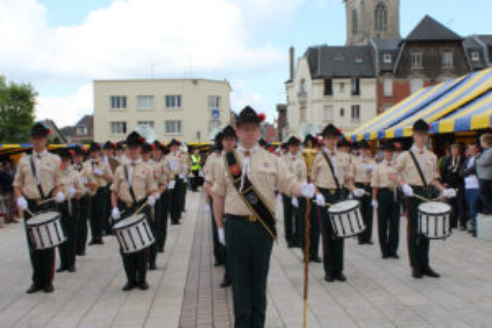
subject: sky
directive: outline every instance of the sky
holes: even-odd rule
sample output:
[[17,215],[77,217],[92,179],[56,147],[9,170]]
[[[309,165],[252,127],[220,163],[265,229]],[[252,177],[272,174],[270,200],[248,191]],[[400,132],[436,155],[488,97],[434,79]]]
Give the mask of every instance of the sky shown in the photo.
[[[342,0],[0,0],[0,75],[4,75],[9,81],[31,83],[37,91],[36,119],[52,118],[59,126],[74,125],[83,115],[93,113],[92,81],[100,79],[163,78],[196,78],[227,79],[231,84],[233,91],[231,95],[232,110],[237,112],[247,104],[266,114],[268,121],[274,121],[276,104],[285,102],[284,82],[288,79],[288,51],[290,46],[295,46],[296,56],[301,56],[309,46],[322,44],[343,45],[346,39],[345,18],[345,5]],[[406,36],[425,15],[430,15],[462,36],[474,34],[492,34],[490,19],[492,0],[401,0],[401,35]]]

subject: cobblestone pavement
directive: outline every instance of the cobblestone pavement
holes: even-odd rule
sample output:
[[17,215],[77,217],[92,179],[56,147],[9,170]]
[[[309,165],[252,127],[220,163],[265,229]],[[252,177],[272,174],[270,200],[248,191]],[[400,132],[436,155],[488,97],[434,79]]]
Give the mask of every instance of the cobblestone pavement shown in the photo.
[[[105,245],[88,247],[87,256],[77,259],[77,272],[57,274],[55,280],[56,293],[27,295],[25,291],[29,285],[31,272],[22,224],[10,225],[0,230],[0,327],[81,327],[94,328],[117,327],[229,327],[233,323],[231,290],[218,288],[223,274],[223,268],[214,268],[212,264],[210,217],[201,210],[201,194],[188,192],[188,208],[181,226],[171,226],[165,254],[159,254],[157,271],[149,272],[148,279],[150,289],[144,292],[137,290],[127,293],[121,291],[125,278],[116,240],[112,237],[105,238]],[[346,283],[324,283],[322,264],[310,264],[309,327],[492,327],[492,242],[475,239],[458,230],[449,240],[432,242],[431,259],[433,267],[443,275],[441,279],[426,278],[419,280],[411,279],[405,242],[406,223],[402,222],[400,250],[401,260],[381,260],[378,246],[359,246],[353,238],[346,243],[345,273],[348,279]],[[269,295],[267,327],[302,327],[302,309],[303,270],[301,250],[287,248],[282,238],[282,222],[279,221],[280,243],[274,247],[269,278]]]

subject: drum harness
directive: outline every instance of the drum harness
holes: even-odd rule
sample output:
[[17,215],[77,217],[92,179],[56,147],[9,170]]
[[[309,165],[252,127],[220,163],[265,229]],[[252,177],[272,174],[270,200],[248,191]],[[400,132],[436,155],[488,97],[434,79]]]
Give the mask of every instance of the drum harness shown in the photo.
[[[127,181],[128,186],[130,195],[132,199],[132,207],[134,208],[140,203],[136,201],[135,192],[134,194],[133,186],[130,179],[130,175],[129,174],[127,165],[124,165],[124,171],[125,177]],[[143,206],[133,214],[136,214],[141,211],[142,208],[146,206]],[[146,198],[145,198],[139,202],[142,202],[143,202],[144,205],[146,205]]]

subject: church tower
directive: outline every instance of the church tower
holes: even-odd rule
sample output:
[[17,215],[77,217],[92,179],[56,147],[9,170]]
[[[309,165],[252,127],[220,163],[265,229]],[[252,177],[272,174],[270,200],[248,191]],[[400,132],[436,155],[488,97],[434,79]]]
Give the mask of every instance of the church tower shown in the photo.
[[346,6],[347,28],[347,45],[368,44],[370,39],[400,39],[399,15],[400,9],[400,0],[345,0]]

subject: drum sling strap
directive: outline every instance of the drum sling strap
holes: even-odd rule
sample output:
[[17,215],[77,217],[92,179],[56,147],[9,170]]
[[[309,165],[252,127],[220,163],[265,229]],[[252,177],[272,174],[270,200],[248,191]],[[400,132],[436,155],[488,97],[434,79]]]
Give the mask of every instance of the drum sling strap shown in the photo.
[[129,174],[128,170],[127,165],[124,165],[124,170],[125,178],[126,178],[129,189],[129,193],[130,193],[132,199],[132,203],[133,207],[135,207],[137,203],[134,192],[132,184],[130,183]]
[[428,194],[430,194],[430,191],[429,186],[426,180],[419,162],[418,161],[413,151],[409,150],[409,152],[415,165],[417,169],[424,186],[425,189]]
[[254,214],[274,240],[276,240],[277,236],[275,217],[273,213],[267,205],[262,196],[255,186],[251,182],[247,174],[244,176],[243,187],[241,190],[242,167],[234,150],[229,152],[224,156],[225,166],[234,187],[245,204]]
[[333,164],[327,154],[323,151],[323,155],[329,166],[330,170],[331,173],[336,185],[337,189],[337,193],[341,196],[341,187],[338,179],[335,173],[334,169]]
[[[36,186],[40,195],[41,199],[42,200],[46,200],[46,197],[42,188],[41,183],[38,176],[37,176],[34,162],[34,158],[31,154],[30,160],[30,164],[32,172],[33,175],[36,181]],[[53,190],[51,190],[49,194],[50,195],[52,194]]]

